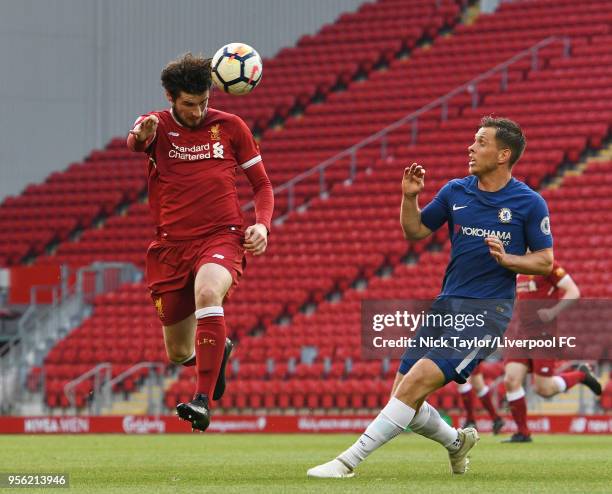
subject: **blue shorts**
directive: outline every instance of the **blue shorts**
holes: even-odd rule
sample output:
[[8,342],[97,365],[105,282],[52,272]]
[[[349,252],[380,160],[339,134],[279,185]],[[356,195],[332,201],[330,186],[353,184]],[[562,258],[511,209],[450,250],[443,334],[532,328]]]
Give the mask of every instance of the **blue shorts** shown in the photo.
[[496,350],[498,337],[502,337],[510,321],[512,310],[512,301],[465,299],[452,298],[454,299],[436,299],[427,315],[431,320],[432,324],[422,325],[412,339],[415,343],[412,347],[408,347],[402,357],[398,372],[405,375],[418,360],[425,358],[433,361],[443,372],[445,379],[445,384],[451,381],[463,384],[478,364]]

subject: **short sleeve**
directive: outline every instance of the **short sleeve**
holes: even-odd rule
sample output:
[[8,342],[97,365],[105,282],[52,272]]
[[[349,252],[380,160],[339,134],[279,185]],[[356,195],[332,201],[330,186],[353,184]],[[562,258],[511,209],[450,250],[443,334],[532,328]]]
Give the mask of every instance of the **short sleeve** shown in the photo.
[[262,161],[259,148],[250,130],[244,121],[240,118],[236,116],[235,121],[234,132],[232,136],[232,143],[238,166],[244,170],[245,170]]
[[525,228],[526,240],[527,245],[532,252],[553,247],[553,239],[551,229],[549,213],[547,205],[544,199],[538,193],[535,197],[534,203],[527,217]]
[[449,219],[449,199],[451,191],[451,182],[442,187],[433,199],[421,212],[421,222],[428,228],[433,231],[438,229]]

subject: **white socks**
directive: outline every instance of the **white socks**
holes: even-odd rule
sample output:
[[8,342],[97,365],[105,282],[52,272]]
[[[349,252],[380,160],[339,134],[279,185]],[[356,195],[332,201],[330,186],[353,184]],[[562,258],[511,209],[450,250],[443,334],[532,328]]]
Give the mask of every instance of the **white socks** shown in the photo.
[[404,431],[406,427],[410,424],[415,415],[415,410],[398,399],[393,396],[388,403],[374,420],[370,424],[354,445],[338,456],[340,461],[353,469],[375,450]]
[[210,306],[195,310],[195,315],[196,319],[200,319],[208,317],[224,316],[224,310],[222,306]]
[[411,430],[416,433],[439,443],[452,452],[459,448],[460,444],[459,436],[457,430],[446,423],[441,417],[438,411],[426,402],[424,402],[412,421],[409,425]]
[[521,386],[520,388],[515,391],[508,392],[507,390],[506,394],[506,398],[508,402],[515,401],[524,397],[525,395],[525,391],[523,387]]
[[467,393],[472,390],[472,385],[468,382],[464,383],[457,386],[457,391],[461,394]]
[[477,397],[480,398],[484,397],[489,391],[490,389],[488,385],[486,385],[477,393]]
[[452,452],[457,450],[460,445],[458,431],[443,420],[437,410],[425,401],[420,408],[419,412],[415,414],[415,410],[398,399],[393,397],[352,446],[337,457],[345,465],[353,469],[374,451],[404,431],[408,426],[416,433],[439,443]]
[[415,414],[415,410],[398,399],[393,397],[374,420],[370,424],[355,444],[337,457],[341,462],[353,469],[375,450],[403,432],[408,426],[416,433],[439,443],[451,452],[457,450],[461,444],[457,430],[446,423],[441,417],[437,410],[425,401],[420,408],[419,412]]
[[557,393],[561,393],[565,392],[567,388],[567,384],[565,380],[560,376],[552,376],[552,380],[556,385],[557,389]]

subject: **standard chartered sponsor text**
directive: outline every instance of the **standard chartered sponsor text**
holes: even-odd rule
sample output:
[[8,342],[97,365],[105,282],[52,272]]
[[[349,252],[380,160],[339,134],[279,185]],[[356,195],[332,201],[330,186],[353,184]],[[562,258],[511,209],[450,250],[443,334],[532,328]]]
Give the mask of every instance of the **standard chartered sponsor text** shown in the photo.
[[205,159],[210,159],[211,155],[210,150],[210,143],[195,145],[188,147],[182,146],[178,146],[172,142],[172,149],[168,153],[169,158],[191,161],[195,161]]

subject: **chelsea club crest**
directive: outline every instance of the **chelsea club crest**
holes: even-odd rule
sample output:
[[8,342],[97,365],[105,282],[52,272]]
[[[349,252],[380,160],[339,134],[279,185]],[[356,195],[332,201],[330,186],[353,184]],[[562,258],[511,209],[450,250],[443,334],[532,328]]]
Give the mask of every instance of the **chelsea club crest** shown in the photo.
[[501,208],[498,213],[498,218],[501,223],[510,223],[512,219],[512,214],[510,209],[508,208]]

